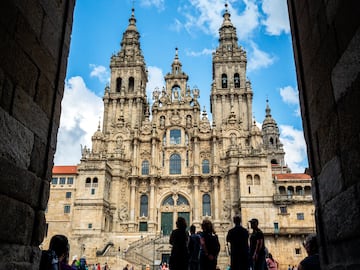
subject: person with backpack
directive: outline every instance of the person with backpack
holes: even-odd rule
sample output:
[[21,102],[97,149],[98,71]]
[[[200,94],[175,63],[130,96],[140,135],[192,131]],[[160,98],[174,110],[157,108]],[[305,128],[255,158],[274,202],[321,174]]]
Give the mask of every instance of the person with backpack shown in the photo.
[[189,253],[189,270],[199,270],[200,265],[199,267],[200,247],[200,235],[196,233],[196,229],[195,225],[191,225],[190,228],[190,235],[188,247]]
[[71,268],[68,264],[69,250],[69,243],[67,237],[63,235],[55,235],[51,238],[48,250],[43,250],[41,256],[39,270],[71,270]]
[[201,248],[200,255],[200,270],[216,270],[217,264],[217,259],[220,249],[220,244],[217,236],[214,230],[213,225],[211,221],[207,219],[205,219],[202,223],[202,230],[200,241]]

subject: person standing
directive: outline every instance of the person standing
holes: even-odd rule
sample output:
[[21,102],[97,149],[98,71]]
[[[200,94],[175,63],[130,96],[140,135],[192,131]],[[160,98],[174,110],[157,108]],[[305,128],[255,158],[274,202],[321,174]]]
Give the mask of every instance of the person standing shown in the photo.
[[199,266],[200,246],[200,235],[196,233],[196,229],[195,225],[191,225],[190,228],[190,235],[188,247],[189,253],[189,270],[199,270]]
[[304,248],[305,248],[308,255],[306,258],[301,261],[298,267],[298,270],[321,270],[320,263],[318,247],[316,234],[310,234],[306,239],[304,243]]
[[230,245],[231,270],[249,270],[249,243],[248,245],[249,234],[247,230],[241,225],[241,220],[240,216],[234,216],[233,221],[236,226],[229,230],[227,235],[226,240]]
[[220,244],[217,236],[215,232],[212,224],[210,220],[205,219],[202,223],[202,228],[203,232],[201,234],[200,242],[201,246],[200,257],[200,270],[216,270],[217,263],[217,259],[220,249]]
[[259,229],[258,225],[258,221],[255,217],[249,221],[252,229],[252,233],[250,237],[250,255],[252,259],[252,269],[255,270],[262,270],[266,269],[265,252],[264,237],[263,232]]
[[64,235],[55,235],[50,239],[49,249],[42,251],[40,263],[39,270],[71,270],[71,266],[68,265],[69,247],[69,243],[67,237]]
[[170,236],[169,242],[172,246],[169,264],[171,270],[181,270],[188,269],[188,262],[189,258],[188,253],[188,234],[186,230],[187,225],[185,219],[182,217],[178,217],[176,224],[177,229],[173,230]]

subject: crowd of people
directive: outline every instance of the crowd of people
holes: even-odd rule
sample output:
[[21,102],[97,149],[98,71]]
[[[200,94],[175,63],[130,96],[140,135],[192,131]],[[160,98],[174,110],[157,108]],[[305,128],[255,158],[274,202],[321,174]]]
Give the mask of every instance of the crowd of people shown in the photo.
[[[176,228],[171,233],[169,242],[172,246],[169,264],[165,261],[159,266],[159,270],[218,270],[217,260],[220,250],[220,244],[212,223],[209,219],[204,219],[201,225],[201,231],[197,232],[194,225],[190,225],[190,235],[187,231],[187,225],[186,220],[182,217],[178,217],[176,224]],[[233,220],[235,226],[228,231],[226,238],[230,262],[226,270],[279,270],[279,264],[267,250],[264,241],[264,234],[259,228],[259,224],[258,220],[254,218],[249,221],[252,230],[251,234],[241,224],[241,217],[235,216]],[[39,270],[110,270],[110,266],[105,262],[104,266],[99,263],[88,265],[84,256],[79,258],[75,255],[71,263],[69,263],[69,243],[67,237],[63,235],[55,235],[50,239],[49,249],[42,252]],[[306,239],[303,244],[308,256],[301,261],[297,267],[289,265],[288,270],[320,270],[320,263],[316,234],[311,234]],[[122,270],[134,270],[134,267],[127,264]],[[150,269],[150,265],[145,268]]]

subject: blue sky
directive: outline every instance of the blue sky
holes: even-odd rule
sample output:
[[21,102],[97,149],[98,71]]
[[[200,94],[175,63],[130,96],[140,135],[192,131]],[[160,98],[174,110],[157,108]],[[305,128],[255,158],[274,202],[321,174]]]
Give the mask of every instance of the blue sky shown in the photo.
[[102,97],[110,76],[109,64],[111,55],[119,51],[122,35],[128,25],[128,20],[131,15],[131,8],[135,7],[136,26],[141,35],[140,42],[149,73],[149,81],[147,87],[148,98],[151,103],[151,94],[155,87],[161,88],[164,84],[163,76],[169,72],[175,53],[175,48],[178,47],[180,60],[183,66],[183,71],[189,75],[188,85],[192,88],[196,85],[200,90],[200,105],[205,107],[211,119],[209,99],[212,76],[212,53],[218,45],[218,30],[222,22],[225,2],[227,2],[232,22],[237,29],[238,42],[248,53],[247,75],[252,84],[254,94],[253,105],[253,116],[260,125],[265,117],[266,100],[268,97],[273,118],[277,121],[286,153],[285,160],[293,172],[303,172],[307,164],[306,148],[303,135],[299,107],[298,94],[287,8],[285,0],[157,0],[80,0],[76,2],[74,21],[62,109],[57,148],[55,156],[55,165],[75,165],[79,163],[81,154],[80,145],[91,147],[91,138],[102,118],[103,108]]

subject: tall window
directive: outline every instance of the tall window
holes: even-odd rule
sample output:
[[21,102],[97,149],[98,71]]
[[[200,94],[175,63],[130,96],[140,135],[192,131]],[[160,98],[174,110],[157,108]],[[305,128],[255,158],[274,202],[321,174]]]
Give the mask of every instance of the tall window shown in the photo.
[[221,82],[222,86],[222,88],[227,88],[227,83],[228,85],[227,79],[227,75],[226,74],[222,74]]
[[64,213],[68,214],[69,212],[70,214],[70,205],[65,205],[64,208]]
[[254,185],[260,185],[260,176],[256,174],[254,177]]
[[142,175],[149,175],[149,162],[148,160],[144,160],[142,163]]
[[166,166],[165,165],[165,151],[162,151],[162,167]]
[[148,196],[146,195],[141,195],[140,202],[140,216],[143,217],[147,217],[148,215]]
[[68,177],[67,180],[67,184],[73,184],[73,182],[74,178],[72,177]]
[[120,92],[122,84],[122,80],[119,76],[116,80],[116,92]]
[[59,184],[64,185],[66,181],[66,178],[64,177],[60,177],[60,179]]
[[93,187],[97,187],[98,185],[98,178],[97,177],[93,178],[92,188]]
[[132,77],[129,78],[129,83],[128,88],[130,92],[133,92],[134,90],[134,78]]
[[69,198],[71,198],[71,194],[72,196],[71,192],[66,192],[66,196],[64,197]]
[[181,174],[181,158],[179,154],[172,154],[170,157],[170,174]]
[[91,178],[87,177],[89,178],[86,178],[85,185],[85,187],[90,187],[91,185]]
[[246,180],[247,178],[247,185],[252,185],[253,183],[252,175],[247,175]]
[[204,194],[203,197],[203,216],[211,216],[211,206],[210,195],[208,194]]
[[56,178],[52,178],[52,182],[50,182],[54,185],[56,185],[58,182],[58,178],[54,177]]
[[280,214],[285,214],[283,215],[287,214],[287,206],[280,206]]
[[236,88],[240,88],[240,78],[238,73],[235,73],[234,76],[234,87]]
[[173,144],[177,145],[181,143],[181,130],[175,129],[174,130],[170,130],[170,144],[175,145]]
[[209,160],[206,159],[202,161],[202,172],[203,174],[207,174],[210,173]]

